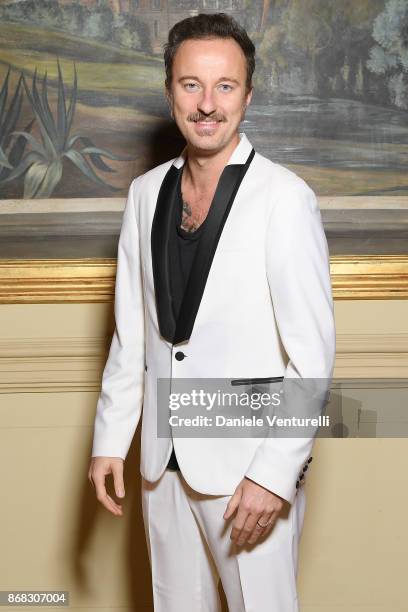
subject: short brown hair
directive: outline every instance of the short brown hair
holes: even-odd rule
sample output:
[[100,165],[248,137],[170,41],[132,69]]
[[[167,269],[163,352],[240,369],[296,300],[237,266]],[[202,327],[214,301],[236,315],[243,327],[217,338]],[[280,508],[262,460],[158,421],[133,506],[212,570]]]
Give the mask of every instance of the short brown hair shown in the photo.
[[207,14],[201,13],[195,16],[186,18],[176,23],[170,30],[168,36],[168,41],[164,46],[164,58],[166,75],[165,84],[166,89],[170,91],[172,79],[172,68],[174,57],[178,48],[183,41],[191,39],[232,38],[239,44],[245,56],[247,68],[246,88],[248,92],[252,87],[252,76],[255,69],[255,47],[244,28],[232,17],[224,13]]

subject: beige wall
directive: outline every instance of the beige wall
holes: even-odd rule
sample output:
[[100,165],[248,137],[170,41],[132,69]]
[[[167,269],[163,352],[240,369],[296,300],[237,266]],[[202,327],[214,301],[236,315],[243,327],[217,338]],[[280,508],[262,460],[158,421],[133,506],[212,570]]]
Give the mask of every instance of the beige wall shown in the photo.
[[[139,427],[126,463],[125,475],[127,490],[122,518],[113,517],[97,504],[87,477],[94,413],[105,355],[106,338],[113,329],[112,306],[108,304],[0,305],[0,462],[2,502],[0,506],[0,590],[61,589],[70,591],[70,607],[115,612],[151,610],[150,577],[140,508],[138,452],[139,446]],[[307,509],[301,545],[299,588],[302,612],[394,612],[408,609],[408,585],[405,575],[408,532],[406,524],[408,453],[407,439],[320,439],[316,441],[314,456],[306,481]],[[337,348],[336,377],[408,377],[408,301],[402,300],[336,301]]]

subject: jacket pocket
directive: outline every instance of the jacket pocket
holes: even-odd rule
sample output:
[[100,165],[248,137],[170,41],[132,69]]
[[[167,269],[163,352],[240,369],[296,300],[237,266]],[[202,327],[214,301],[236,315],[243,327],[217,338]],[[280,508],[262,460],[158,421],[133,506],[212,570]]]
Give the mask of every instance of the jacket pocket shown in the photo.
[[231,381],[231,385],[242,385],[261,384],[268,383],[281,382],[284,378],[283,376],[280,376],[276,377],[256,378],[252,378],[232,379]]

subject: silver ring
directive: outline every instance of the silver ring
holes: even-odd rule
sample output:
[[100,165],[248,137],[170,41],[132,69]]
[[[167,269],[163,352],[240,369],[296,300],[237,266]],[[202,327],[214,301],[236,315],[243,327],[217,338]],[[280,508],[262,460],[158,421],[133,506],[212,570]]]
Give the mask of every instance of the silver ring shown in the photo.
[[267,527],[270,523],[269,521],[268,523],[264,525],[260,523],[258,522],[260,521],[257,521],[257,525],[258,525],[262,528],[263,528]]

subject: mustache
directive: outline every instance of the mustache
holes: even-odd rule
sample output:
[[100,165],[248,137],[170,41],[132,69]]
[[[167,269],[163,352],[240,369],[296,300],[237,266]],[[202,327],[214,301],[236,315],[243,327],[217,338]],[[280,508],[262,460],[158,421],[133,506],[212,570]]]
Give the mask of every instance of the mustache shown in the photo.
[[189,115],[187,119],[188,121],[195,122],[201,121],[204,122],[222,121],[226,121],[226,119],[224,116],[215,114],[210,116],[203,115],[200,113],[194,113],[190,115]]

